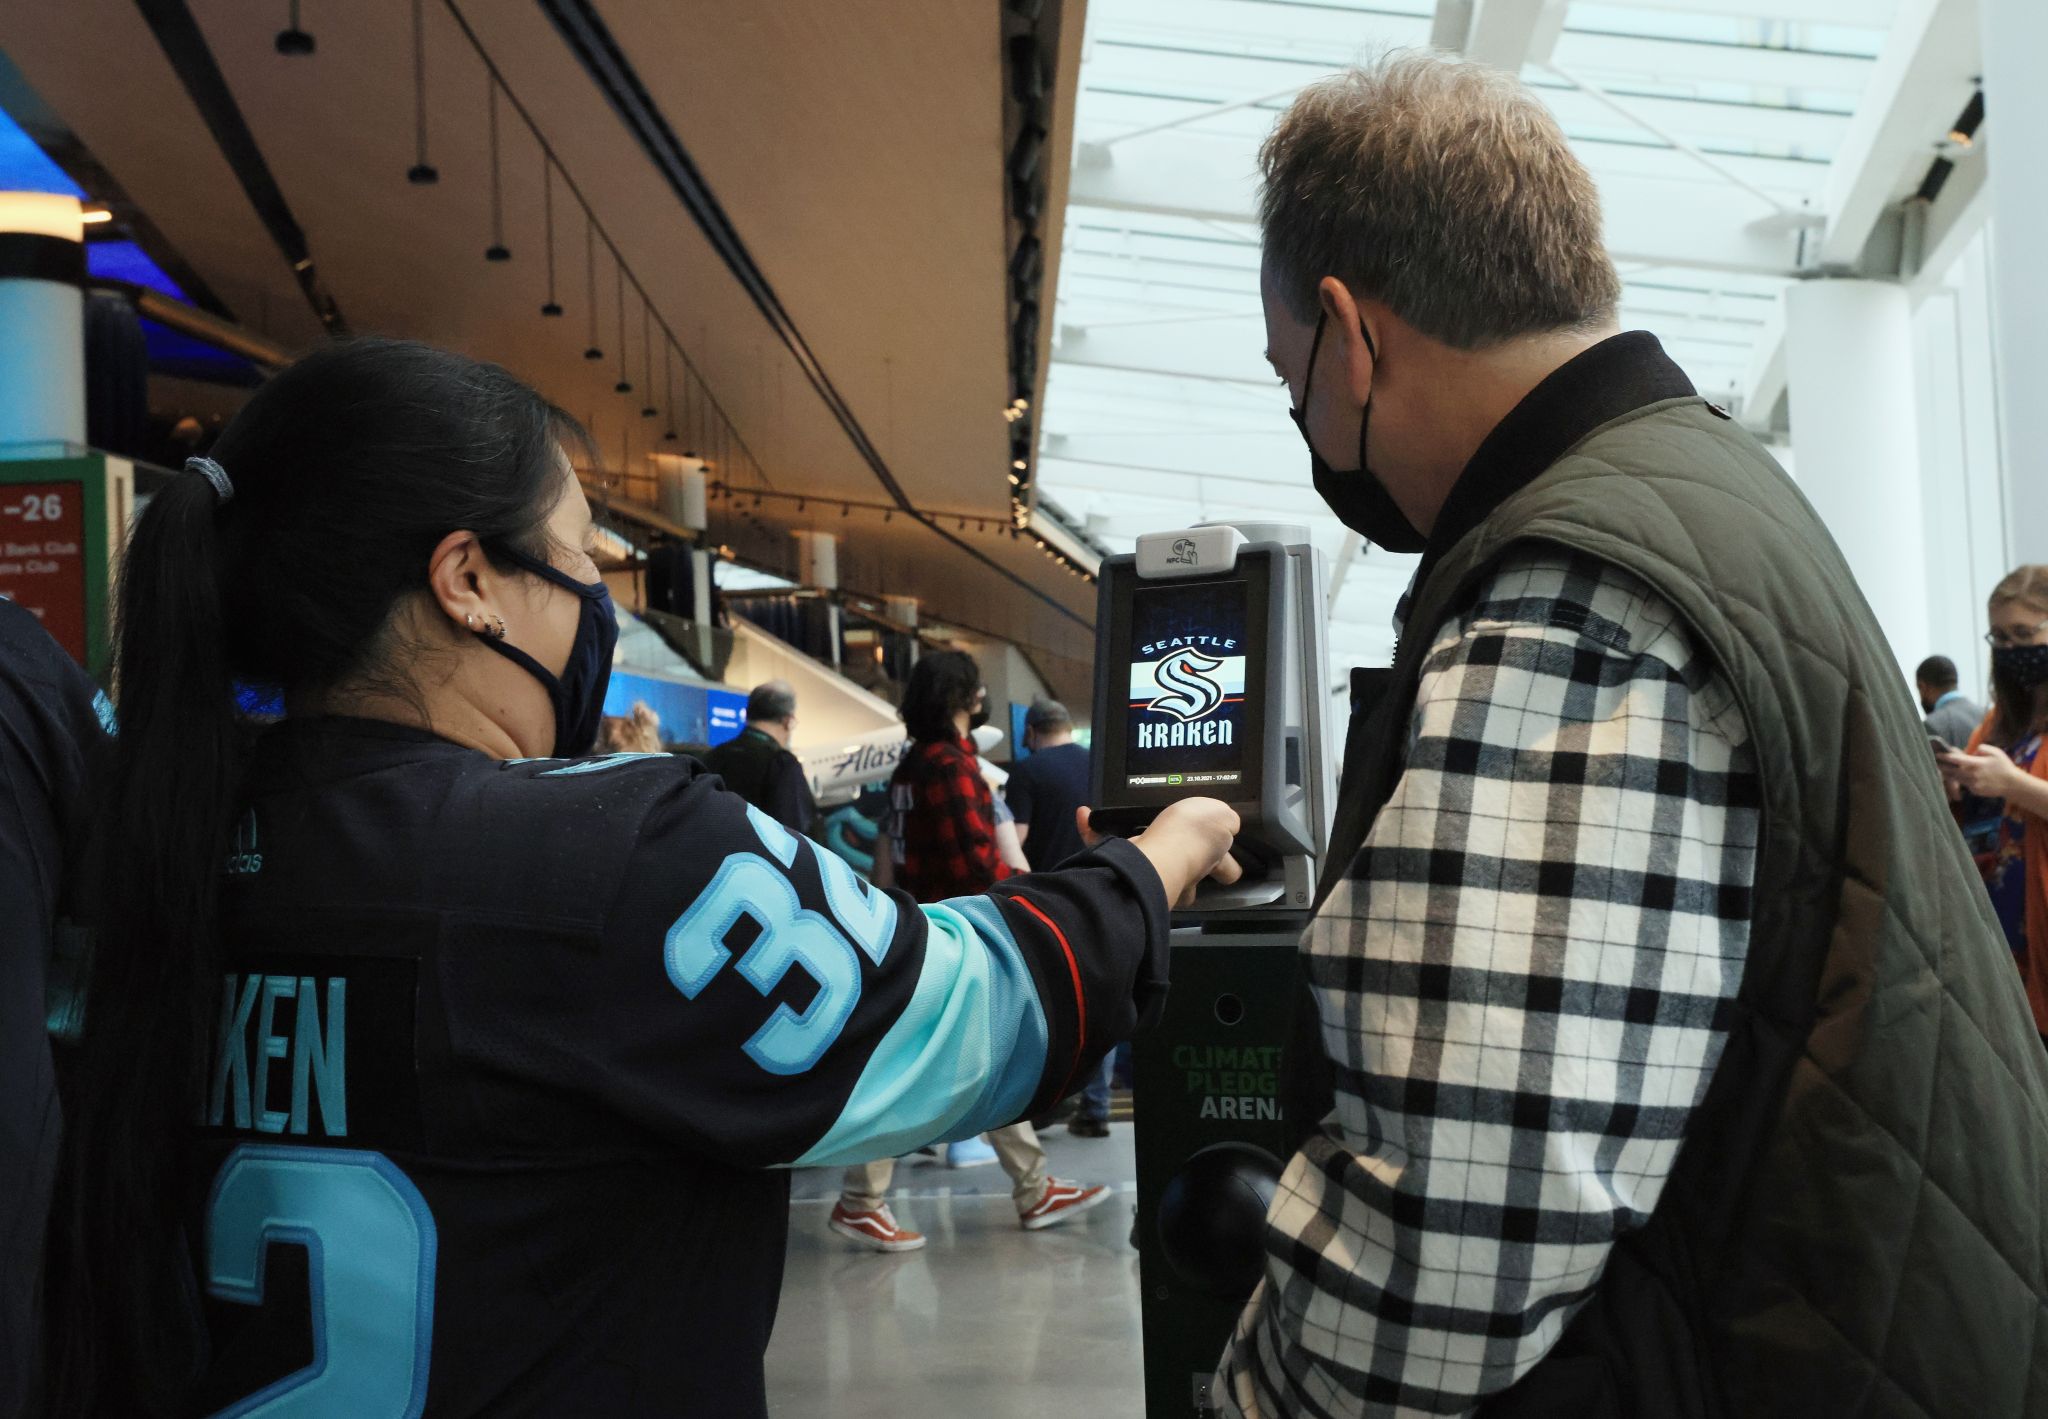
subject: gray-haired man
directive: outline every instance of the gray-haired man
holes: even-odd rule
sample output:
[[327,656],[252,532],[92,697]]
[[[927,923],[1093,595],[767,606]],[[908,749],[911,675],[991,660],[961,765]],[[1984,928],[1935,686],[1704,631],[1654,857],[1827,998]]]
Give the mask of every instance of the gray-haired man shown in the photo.
[[1229,1415],[1770,1416],[2043,1413],[2048,1370],[2018,1337],[2048,1334],[2048,1252],[2037,1235],[2048,1132],[2048,1066],[1998,928],[1961,844],[1892,654],[1828,532],[1755,440],[1702,398],[1649,334],[1621,331],[1595,187],[1549,113],[1507,73],[1409,54],[1309,87],[1283,117],[1262,154],[1267,355],[1290,389],[1319,492],[1347,525],[1380,546],[1423,553],[1385,695],[1349,732],[1325,900],[1306,947],[1336,1096],[1287,1169],[1267,1221],[1267,1270],[1222,1367]]
[[748,697],[745,730],[733,739],[711,749],[701,761],[724,779],[726,786],[794,832],[810,834],[817,809],[801,764],[788,747],[796,724],[796,696],[788,682],[773,680],[755,686]]

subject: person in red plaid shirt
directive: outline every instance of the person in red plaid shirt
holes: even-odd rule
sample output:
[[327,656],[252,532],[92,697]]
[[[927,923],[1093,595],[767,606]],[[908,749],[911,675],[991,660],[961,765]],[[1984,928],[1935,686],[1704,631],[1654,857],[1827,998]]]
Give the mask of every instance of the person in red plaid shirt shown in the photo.
[[986,691],[975,659],[962,651],[943,651],[924,656],[913,670],[900,711],[913,742],[890,779],[890,808],[884,824],[890,851],[878,856],[876,876],[880,885],[899,887],[926,903],[982,892],[1016,872],[1003,861],[996,844],[994,795],[983,773],[969,730],[985,720]]
[[[986,693],[976,660],[962,651],[942,651],[923,656],[914,668],[900,709],[913,742],[891,778],[886,851],[877,853],[876,884],[903,888],[922,904],[978,894],[1015,873],[997,853],[993,792],[982,774],[968,731],[984,716]],[[1048,1176],[1045,1153],[1029,1121],[1021,1121],[987,1134],[996,1159],[1010,1176],[1021,1225],[1029,1231],[1057,1225],[1107,1200],[1109,1189]],[[847,1168],[842,1196],[829,1218],[831,1230],[881,1252],[908,1251],[925,1245],[922,1234],[899,1225],[883,1199],[893,1179],[893,1158]]]

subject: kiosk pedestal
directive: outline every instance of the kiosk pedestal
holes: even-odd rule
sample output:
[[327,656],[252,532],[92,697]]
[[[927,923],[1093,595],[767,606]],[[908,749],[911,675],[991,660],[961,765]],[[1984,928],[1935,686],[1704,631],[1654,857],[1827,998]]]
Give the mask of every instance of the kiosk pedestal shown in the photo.
[[1299,931],[1205,933],[1195,927],[1175,933],[1168,1002],[1158,1025],[1135,1043],[1134,1064],[1138,1175],[1138,1216],[1146,1406],[1148,1419],[1204,1419],[1213,1412],[1209,1390],[1214,1370],[1249,1295],[1264,1271],[1264,1221],[1281,1170],[1295,1149],[1300,1124],[1288,1116],[1285,1082],[1299,1063],[1286,1058],[1300,985]]
[[1096,826],[1123,833],[1139,831],[1167,803],[1192,795],[1222,798],[1240,813],[1244,881],[1227,889],[1204,883],[1194,907],[1175,914],[1170,992],[1159,1023],[1135,1041],[1135,1087],[1146,1410],[1149,1419],[1202,1419],[1212,1413],[1211,1376],[1264,1264],[1264,1221],[1280,1172],[1309,1121],[1288,1116],[1288,1080],[1304,1063],[1286,1058],[1301,997],[1301,941],[1328,837],[1334,799],[1321,558],[1298,527],[1219,524],[1141,537],[1136,554],[1103,563],[1092,763]]

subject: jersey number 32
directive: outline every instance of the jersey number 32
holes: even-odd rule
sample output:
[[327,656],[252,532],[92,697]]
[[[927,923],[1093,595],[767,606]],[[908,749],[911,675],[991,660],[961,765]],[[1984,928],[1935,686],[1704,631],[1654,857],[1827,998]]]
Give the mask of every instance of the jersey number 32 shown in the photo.
[[727,939],[744,916],[760,929],[734,967],[759,995],[768,996],[792,968],[800,966],[817,981],[818,991],[802,1013],[780,1003],[741,1049],[762,1070],[779,1075],[803,1074],[815,1066],[839,1037],[860,998],[862,973],[857,947],[880,966],[896,929],[896,907],[888,895],[862,884],[846,863],[830,851],[813,851],[832,916],[803,907],[796,887],[785,872],[794,865],[801,840],[751,805],[747,812],[756,833],[775,861],[749,851],[729,854],[715,876],[666,934],[665,960],[670,981],[684,997],[694,1000],[734,957]]

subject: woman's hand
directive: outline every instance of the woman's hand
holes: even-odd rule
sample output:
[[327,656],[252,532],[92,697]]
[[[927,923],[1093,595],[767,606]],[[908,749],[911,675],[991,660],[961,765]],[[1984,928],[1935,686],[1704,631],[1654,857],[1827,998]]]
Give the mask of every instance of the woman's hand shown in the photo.
[[1984,744],[1974,753],[1952,752],[1938,756],[1944,779],[1979,797],[2004,799],[2011,797],[2014,783],[2026,781],[2028,775],[2015,764],[2006,752],[1994,745]]
[[[1197,884],[1207,877],[1228,885],[1238,880],[1242,869],[1228,851],[1241,823],[1237,814],[1225,804],[1212,798],[1190,797],[1168,804],[1145,830],[1130,840],[1146,857],[1160,877],[1170,903],[1177,907],[1191,904]],[[1090,809],[1077,809],[1077,823],[1084,840],[1091,845],[1101,839],[1090,827]]]

